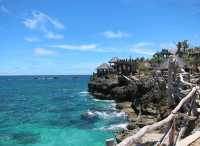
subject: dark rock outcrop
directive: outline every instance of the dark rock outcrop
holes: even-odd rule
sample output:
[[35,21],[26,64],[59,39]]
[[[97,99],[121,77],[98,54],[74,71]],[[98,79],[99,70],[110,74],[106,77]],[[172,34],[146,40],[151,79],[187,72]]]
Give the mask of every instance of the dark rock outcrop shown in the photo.
[[112,96],[117,102],[122,101],[132,101],[134,96],[136,95],[137,91],[137,85],[135,84],[127,84],[129,85],[125,85],[113,88],[112,90],[111,88],[110,96]]
[[104,100],[110,100],[115,98],[110,95],[111,90],[119,85],[118,79],[112,79],[102,78],[98,78],[96,79],[94,81],[94,79],[89,82],[88,87],[89,92],[95,96],[96,98]]
[[94,113],[87,113],[89,112],[81,114],[81,119],[92,123],[96,121],[97,119],[98,121],[98,115],[92,114]]
[[132,102],[132,107],[137,114],[156,116],[157,119],[161,119],[165,117],[164,113],[168,113],[167,106],[166,84],[166,81],[162,78],[155,78],[151,77],[147,78],[143,78],[139,80],[133,79],[130,81],[119,75],[118,76],[112,77],[107,76],[106,78],[92,78],[88,85],[89,92],[97,98],[102,99],[107,99],[105,100],[111,99],[116,101],[117,102],[123,102],[128,101]]

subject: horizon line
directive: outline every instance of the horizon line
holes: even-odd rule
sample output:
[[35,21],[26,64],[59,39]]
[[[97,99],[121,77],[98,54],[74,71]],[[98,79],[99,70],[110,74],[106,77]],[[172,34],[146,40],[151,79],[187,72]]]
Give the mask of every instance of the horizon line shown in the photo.
[[32,74],[34,75],[28,74],[24,74],[26,75],[20,74],[18,74],[14,75],[16,74],[10,75],[11,74],[7,75],[6,74],[4,75],[0,75],[1,76],[82,76],[93,75],[91,74]]

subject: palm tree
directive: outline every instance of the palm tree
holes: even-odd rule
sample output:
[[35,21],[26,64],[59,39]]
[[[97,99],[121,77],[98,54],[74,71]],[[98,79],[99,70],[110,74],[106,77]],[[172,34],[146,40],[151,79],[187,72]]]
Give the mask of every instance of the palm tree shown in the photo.
[[176,54],[180,55],[182,46],[182,42],[179,42],[175,45],[177,46],[177,50]]
[[186,48],[189,48],[188,40],[185,40],[181,42],[181,45],[185,54],[186,51]]

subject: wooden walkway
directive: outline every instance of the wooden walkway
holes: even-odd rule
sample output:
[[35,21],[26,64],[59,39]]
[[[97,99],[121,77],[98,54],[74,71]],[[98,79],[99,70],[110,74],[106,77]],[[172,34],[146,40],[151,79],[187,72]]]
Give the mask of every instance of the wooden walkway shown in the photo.
[[200,138],[199,138],[191,144],[188,146],[200,146]]

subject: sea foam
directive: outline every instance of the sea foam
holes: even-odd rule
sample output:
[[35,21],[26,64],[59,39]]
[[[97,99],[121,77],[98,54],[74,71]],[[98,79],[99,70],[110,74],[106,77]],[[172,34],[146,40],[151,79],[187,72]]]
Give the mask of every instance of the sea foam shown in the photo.
[[118,124],[114,124],[107,127],[103,127],[99,128],[99,130],[108,131],[112,131],[123,130],[127,130],[127,127],[128,123],[122,123]]
[[106,119],[113,118],[126,118],[127,116],[125,112],[121,112],[113,111],[115,112],[105,111],[94,111],[88,110],[87,114],[88,112],[88,115],[96,115],[100,118]]
[[82,91],[78,93],[82,94],[89,94],[89,92],[87,91]]

